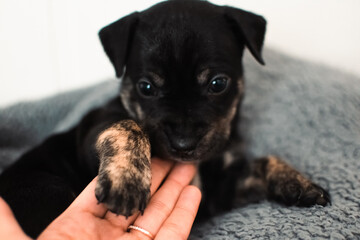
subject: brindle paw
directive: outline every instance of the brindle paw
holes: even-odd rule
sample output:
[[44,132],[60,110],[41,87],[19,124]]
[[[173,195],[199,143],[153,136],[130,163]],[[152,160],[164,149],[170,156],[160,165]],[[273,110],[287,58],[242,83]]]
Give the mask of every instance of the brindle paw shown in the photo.
[[130,120],[123,120],[103,131],[99,136],[96,143],[96,149],[99,156],[100,164],[99,168],[98,181],[95,191],[96,196],[99,202],[104,203],[111,212],[121,215],[129,216],[133,214],[138,210],[143,212],[150,197],[151,174],[150,157],[150,144],[148,138],[134,121]]
[[134,214],[138,211],[143,212],[147,204],[150,197],[150,182],[140,177],[136,177],[126,172],[123,173],[120,180],[119,178],[115,183],[110,180],[109,176],[105,174],[99,175],[99,177],[95,192],[96,197],[99,203],[104,203],[109,210],[114,213],[118,215],[123,215],[127,217]]
[[331,204],[331,201],[329,193],[321,187],[316,184],[312,183],[311,183],[303,193],[300,197],[298,202],[297,204],[298,206],[309,207],[316,204],[319,205],[326,206],[328,203]]
[[283,203],[287,205],[294,205],[306,207],[312,206],[317,204],[319,205],[326,206],[330,201],[330,196],[327,191],[312,182],[306,178],[297,171],[278,158],[273,156],[269,156],[265,161],[263,160],[261,161],[267,163],[266,169],[266,175],[267,189],[269,197]]
[[318,205],[326,206],[328,203],[331,204],[330,196],[328,192],[321,187],[305,179],[300,180],[296,179],[288,179],[281,181],[271,181],[269,184],[269,193],[270,197],[274,199],[287,205],[294,205],[304,207],[309,207],[317,204]]

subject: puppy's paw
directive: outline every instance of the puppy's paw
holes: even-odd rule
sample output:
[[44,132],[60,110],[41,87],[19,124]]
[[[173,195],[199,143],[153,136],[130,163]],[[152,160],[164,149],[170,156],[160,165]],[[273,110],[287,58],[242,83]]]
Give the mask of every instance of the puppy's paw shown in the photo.
[[98,153],[100,162],[98,180],[95,192],[98,201],[105,204],[111,212],[121,215],[129,216],[133,214],[138,210],[143,211],[150,197],[151,174],[150,157],[150,144],[148,138],[134,121],[130,120],[124,120],[103,131],[99,136],[96,144],[96,148]]
[[271,198],[276,200],[287,205],[293,205],[305,207],[309,207],[317,204],[318,205],[326,206],[328,203],[331,204],[330,196],[328,192],[302,175],[297,171],[289,166],[285,163],[280,160],[273,157],[269,157],[268,173],[267,177],[268,187],[268,193]]
[[150,179],[146,180],[143,175],[134,176],[134,174],[128,171],[123,172],[118,174],[120,175],[117,179],[113,179],[108,173],[100,174],[98,180],[97,185],[95,190],[95,194],[98,201],[105,204],[108,209],[112,212],[118,215],[123,215],[127,217],[134,214],[138,211],[143,212],[149,200],[150,196]]
[[296,179],[275,179],[269,182],[269,186],[268,189],[270,197],[274,199],[287,205],[294,205],[304,207],[309,207],[317,204],[318,205],[326,206],[329,202],[331,204],[330,196],[328,192],[321,187],[315,184],[304,178],[304,179],[300,181]]
[[321,187],[314,183],[310,183],[310,184],[305,190],[299,197],[299,201],[297,203],[298,206],[309,207],[316,204],[319,205],[326,206],[327,204],[331,204],[331,199],[329,193]]

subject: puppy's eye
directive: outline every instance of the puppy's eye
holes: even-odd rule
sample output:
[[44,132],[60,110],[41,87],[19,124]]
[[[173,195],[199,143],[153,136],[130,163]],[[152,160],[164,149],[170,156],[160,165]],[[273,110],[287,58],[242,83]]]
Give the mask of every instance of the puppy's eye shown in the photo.
[[148,81],[146,80],[142,80],[138,82],[137,87],[138,91],[142,96],[147,97],[152,97],[157,95],[157,93],[155,87]]
[[216,76],[210,81],[208,91],[212,94],[218,94],[223,92],[226,88],[228,84],[228,78],[226,76],[220,75],[221,76]]

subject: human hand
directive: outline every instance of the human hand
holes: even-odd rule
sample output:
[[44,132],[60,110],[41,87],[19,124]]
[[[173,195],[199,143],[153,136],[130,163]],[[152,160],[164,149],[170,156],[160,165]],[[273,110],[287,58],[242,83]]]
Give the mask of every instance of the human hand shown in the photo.
[[[98,204],[94,193],[97,177],[93,180],[64,212],[50,224],[38,238],[39,240],[46,239],[85,239],[89,240],[94,239],[151,239],[148,235],[132,228],[128,233],[128,228],[131,224],[145,229],[153,235],[155,239],[187,239],[188,237],[200,203],[201,195],[199,189],[193,186],[188,186],[196,171],[195,166],[188,164],[173,163],[169,161],[163,161],[159,159],[152,159],[152,172],[153,176],[151,188],[152,197],[143,215],[136,214],[126,219],[124,216],[117,216],[106,209],[103,204]],[[0,239],[30,239],[24,233],[16,221],[10,209],[2,199],[0,199]],[[158,188],[163,180],[167,176],[166,180],[158,190]]]

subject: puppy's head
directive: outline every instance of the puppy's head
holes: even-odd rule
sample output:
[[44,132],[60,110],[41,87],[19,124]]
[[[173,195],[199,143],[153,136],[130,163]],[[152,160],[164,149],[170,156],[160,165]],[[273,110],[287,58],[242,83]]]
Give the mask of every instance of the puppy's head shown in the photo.
[[206,159],[218,152],[224,147],[235,127],[234,121],[237,115],[238,107],[242,99],[244,87],[243,83],[242,56],[245,45],[257,60],[263,64],[261,53],[264,38],[266,22],[263,18],[254,14],[234,8],[218,6],[202,1],[178,1],[174,0],[158,4],[140,13],[136,12],[125,17],[102,29],[99,34],[105,51],[114,66],[117,77],[123,77],[120,93],[122,101],[130,116],[139,122],[147,131],[151,140],[153,151],[159,156],[184,161],[193,161]]

